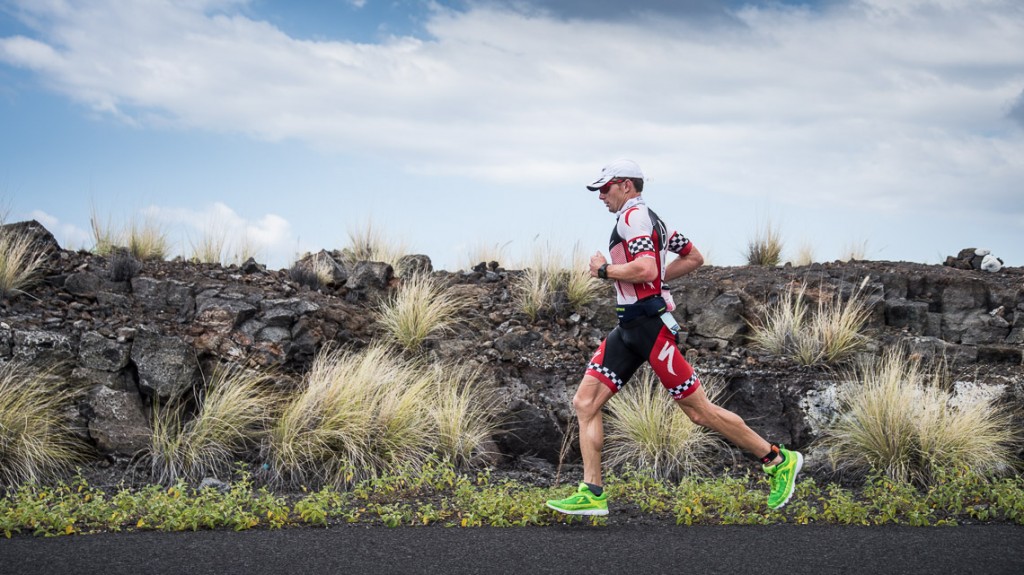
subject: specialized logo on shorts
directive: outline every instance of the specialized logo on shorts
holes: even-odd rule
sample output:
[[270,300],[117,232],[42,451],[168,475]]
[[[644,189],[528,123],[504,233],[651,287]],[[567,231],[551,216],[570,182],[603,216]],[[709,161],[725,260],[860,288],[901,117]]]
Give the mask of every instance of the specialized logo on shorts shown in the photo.
[[673,363],[675,346],[671,342],[666,342],[664,347],[659,353],[657,360],[665,363],[669,372],[673,375],[677,375],[673,367]]

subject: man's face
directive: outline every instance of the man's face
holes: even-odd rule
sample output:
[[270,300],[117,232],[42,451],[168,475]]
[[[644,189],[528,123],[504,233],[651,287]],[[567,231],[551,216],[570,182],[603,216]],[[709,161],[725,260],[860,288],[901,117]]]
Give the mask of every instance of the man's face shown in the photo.
[[600,188],[598,196],[605,204],[608,209],[611,213],[615,213],[619,211],[626,201],[626,196],[628,192],[627,185],[627,180],[619,178],[611,180]]

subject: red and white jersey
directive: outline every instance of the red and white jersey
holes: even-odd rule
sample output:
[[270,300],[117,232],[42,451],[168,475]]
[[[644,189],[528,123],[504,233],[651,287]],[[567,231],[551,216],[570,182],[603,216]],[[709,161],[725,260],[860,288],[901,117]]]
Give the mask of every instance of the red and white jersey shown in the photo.
[[669,252],[683,256],[689,253],[692,248],[690,241],[676,230],[669,231],[662,220],[653,211],[648,208],[642,198],[636,197],[627,201],[617,214],[617,222],[611,236],[609,250],[612,264],[624,264],[643,257],[655,258],[659,275],[653,282],[639,283],[632,283],[615,280],[615,285],[618,305],[631,304],[650,296],[659,295],[665,298],[670,312],[676,308],[668,289],[664,284],[666,261]]

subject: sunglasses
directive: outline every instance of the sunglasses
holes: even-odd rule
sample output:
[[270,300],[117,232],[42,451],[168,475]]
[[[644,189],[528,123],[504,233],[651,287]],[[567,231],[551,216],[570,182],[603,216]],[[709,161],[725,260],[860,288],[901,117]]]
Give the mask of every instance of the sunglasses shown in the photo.
[[610,180],[599,189],[599,194],[606,194],[610,192],[611,186],[623,183],[628,178],[618,178]]

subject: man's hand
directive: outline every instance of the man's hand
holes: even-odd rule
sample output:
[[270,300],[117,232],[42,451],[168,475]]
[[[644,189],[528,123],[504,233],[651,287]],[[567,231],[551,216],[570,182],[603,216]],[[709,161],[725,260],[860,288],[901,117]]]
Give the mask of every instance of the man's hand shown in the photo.
[[599,252],[595,252],[595,254],[591,256],[589,264],[589,268],[591,277],[598,277],[598,269],[603,265],[607,263],[605,256]]

